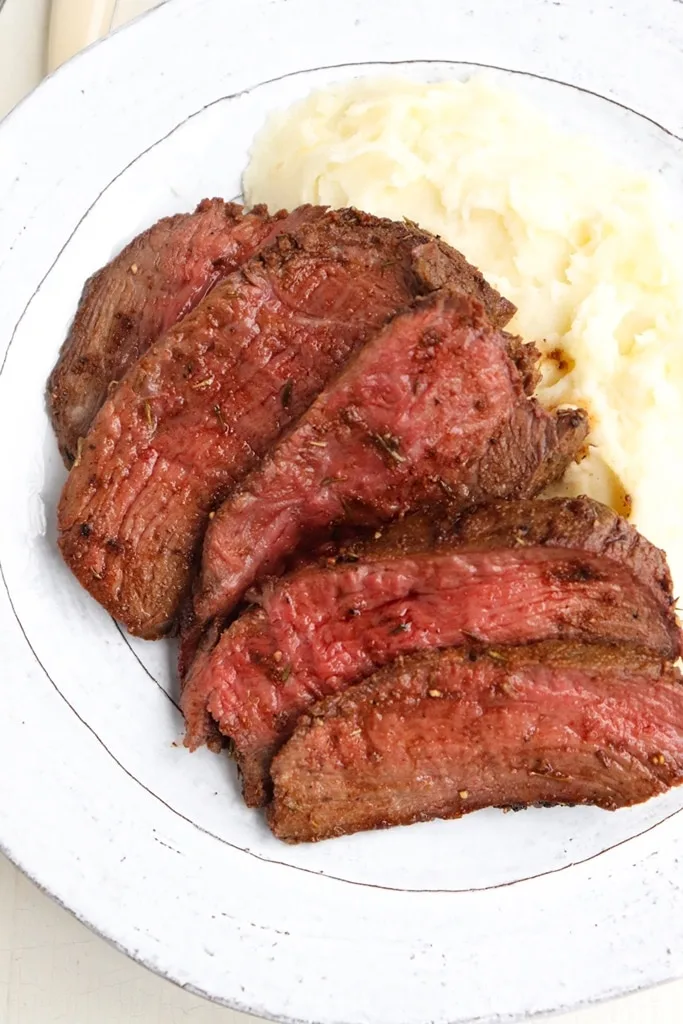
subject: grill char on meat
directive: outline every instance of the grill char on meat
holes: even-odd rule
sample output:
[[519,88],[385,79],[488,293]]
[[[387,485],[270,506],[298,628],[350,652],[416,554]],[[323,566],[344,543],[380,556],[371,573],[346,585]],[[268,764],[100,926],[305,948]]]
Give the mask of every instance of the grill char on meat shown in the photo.
[[392,526],[381,540],[347,547],[327,567],[307,566],[286,577],[269,581],[251,596],[258,603],[224,631],[214,649],[201,649],[187,678],[181,701],[187,724],[187,744],[192,748],[217,739],[216,731],[230,737],[243,778],[246,803],[257,806],[267,801],[269,761],[303,712],[321,697],[344,690],[398,656],[429,649],[467,644],[518,644],[551,639],[633,645],[672,660],[681,653],[681,635],[672,608],[671,582],[664,555],[610,509],[588,498],[498,502],[437,525],[426,519],[408,519]]
[[262,205],[245,214],[242,206],[215,199],[202,201],[194,213],[164,218],[130,242],[119,255],[90,278],[85,286],[76,315],[48,384],[47,397],[52,422],[65,463],[70,467],[77,456],[80,438],[84,438],[112,383],[120,381],[129,367],[168,329],[190,312],[218,281],[230,274],[279,232],[294,229],[306,210],[288,216],[284,210],[271,217]]
[[[286,426],[301,415],[339,367],[390,316],[442,281],[450,264],[453,285],[473,289],[494,321],[504,324],[514,311],[457,252],[420,230],[351,210],[327,212],[319,208],[306,211],[308,221],[292,233],[280,234],[271,245],[218,285],[179,325],[167,331],[131,369],[100,410],[65,487],[59,507],[60,548],[68,565],[89,592],[133,633],[152,639],[169,631],[188,585],[195,553],[210,513],[274,442]],[[437,268],[429,255],[439,252]]]
[[448,501],[454,509],[497,498],[531,496],[562,474],[570,460],[577,457],[587,434],[587,418],[580,410],[550,414],[524,392],[527,375],[520,373],[519,362],[526,361],[516,345],[511,353],[509,336],[490,326],[479,303],[442,290],[397,317],[371,340],[215,515],[205,536],[200,583],[194,606],[199,623],[230,613],[251,584],[277,569],[308,535],[342,521],[365,525],[385,522],[416,509]]
[[639,803],[683,780],[683,687],[678,670],[633,650],[549,644],[484,651],[447,650],[398,661],[339,696],[325,699],[299,720],[294,734],[273,761],[274,798],[268,818],[275,835],[288,842],[313,841],[370,829],[440,818],[453,818],[483,807],[520,807],[537,804],[594,804],[610,810]]

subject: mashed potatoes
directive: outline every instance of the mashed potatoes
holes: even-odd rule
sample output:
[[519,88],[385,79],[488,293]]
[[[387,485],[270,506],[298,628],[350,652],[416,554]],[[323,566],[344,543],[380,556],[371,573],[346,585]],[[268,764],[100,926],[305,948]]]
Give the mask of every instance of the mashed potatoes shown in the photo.
[[244,182],[248,202],[291,208],[303,202],[356,207],[391,218],[408,217],[458,247],[519,310],[511,328],[540,344],[544,357],[539,399],[549,407],[573,403],[589,410],[592,427],[590,455],[581,465],[569,468],[561,493],[588,493],[627,513],[647,536],[668,552],[677,586],[683,586],[683,539],[678,523],[683,507],[683,475],[677,463],[678,440],[683,434],[683,227],[671,221],[654,183],[615,164],[586,143],[559,132],[524,101],[480,78],[464,83],[421,84],[403,80],[360,80],[319,92],[270,119],[256,139]]

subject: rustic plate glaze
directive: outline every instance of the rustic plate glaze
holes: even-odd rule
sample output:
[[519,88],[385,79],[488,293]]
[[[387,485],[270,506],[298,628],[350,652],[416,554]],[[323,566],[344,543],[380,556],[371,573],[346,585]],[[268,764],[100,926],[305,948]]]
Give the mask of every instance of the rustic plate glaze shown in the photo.
[[495,0],[470,6],[461,0],[353,0],[323,6],[313,0],[174,0],[74,60],[39,88],[0,128],[0,423],[4,473],[0,496],[0,675],[3,707],[0,749],[0,844],[13,860],[80,918],[146,965],[179,983],[239,1009],[284,1020],[380,1024],[514,1020],[631,990],[683,974],[683,903],[677,863],[683,847],[683,791],[613,815],[590,809],[480,813],[458,822],[440,822],[291,849],[272,838],[259,815],[243,808],[229,762],[204,752],[191,756],[182,749],[171,643],[146,644],[129,639],[72,580],[55,550],[54,506],[64,475],[44,409],[43,388],[87,276],[158,216],[188,208],[206,195],[238,196],[248,146],[267,111],[329,81],[390,70],[420,78],[465,77],[481,66],[548,108],[559,123],[597,138],[618,157],[666,177],[675,205],[683,205],[683,55],[683,5],[672,0],[592,7],[587,1]]

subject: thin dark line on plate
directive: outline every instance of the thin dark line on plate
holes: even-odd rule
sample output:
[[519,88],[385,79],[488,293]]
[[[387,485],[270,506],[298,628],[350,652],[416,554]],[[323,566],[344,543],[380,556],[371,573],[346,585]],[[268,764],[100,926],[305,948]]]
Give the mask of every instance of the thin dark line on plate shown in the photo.
[[[275,1021],[279,1024],[313,1024],[308,1018],[292,1017],[283,1013],[274,1014],[263,1007],[256,1007],[234,998],[229,999],[191,983],[181,980],[175,972],[167,968],[163,969],[159,964],[141,954],[139,950],[132,952],[130,945],[125,945],[119,940],[93,923],[40,882],[37,878],[12,858],[11,851],[0,842],[0,852],[29,878],[36,887],[66,912],[116,949],[140,963],[153,973],[173,982],[180,988],[215,1003],[252,1016]],[[604,1004],[618,996],[625,996],[651,990],[654,985],[660,986],[667,982],[677,980],[678,976],[669,974],[653,983],[647,982],[628,989],[582,1000],[578,1003],[542,1009],[523,1014],[523,1021],[545,1019],[550,1015]],[[489,1015],[470,1018],[457,1024],[521,1024],[522,1018],[518,1013]],[[354,1024],[356,1023],[340,1019],[333,1024]],[[237,920],[231,915],[221,911],[221,916],[233,920]],[[249,927],[263,929],[260,925],[249,922]],[[278,929],[271,930],[278,935],[282,934]]]
[[[14,328],[0,367],[0,378],[4,372],[9,352],[18,331],[32,303],[81,225],[104,194],[128,170],[143,157],[196,117],[218,104],[244,96],[260,88],[291,78],[326,70],[331,71],[354,67],[400,66],[421,64],[454,65],[499,71],[564,86],[614,105],[648,122],[678,142],[683,142],[683,138],[650,117],[611,97],[605,96],[593,90],[551,77],[520,70],[468,61],[431,59],[427,60],[413,59],[400,61],[350,62],[301,70],[280,75],[211,101],[189,115],[140,153],[120,170],[100,192],[80,218],[31,296]],[[34,648],[15,607],[0,559],[0,576],[12,610],[24,638],[35,660],[54,689],[82,724],[93,736],[123,772],[151,796],[179,818],[202,833],[235,850],[263,862],[296,870],[320,878],[372,889],[413,894],[462,894],[506,888],[562,872],[579,865],[587,863],[652,831],[681,812],[680,808],[647,828],[585,858],[530,876],[488,886],[458,889],[422,889],[388,886],[349,879],[266,857],[232,843],[200,825],[173,807],[148,787],[121,763],[93,728],[78,712],[52,678]]]
[[612,97],[606,96],[594,90],[549,76],[497,65],[458,60],[422,59],[413,59],[402,61],[350,62],[311,68],[283,74],[218,98],[206,104],[182,120],[166,133],[143,150],[123,167],[99,193],[80,218],[31,296],[14,329],[0,367],[1,375],[16,334],[30,306],[78,229],[102,197],[116,181],[143,157],[191,121],[216,105],[245,96],[258,89],[291,78],[327,70],[333,71],[351,67],[394,66],[425,64],[443,65],[448,64],[498,71],[542,81],[566,87],[609,103],[648,122],[668,136],[683,144],[683,138],[653,118]]
[[114,619],[112,619],[113,624],[119,634],[125,645],[149,679],[154,683],[174,707],[182,714],[179,704],[174,699],[157,679],[149,670],[144,663],[131,644],[125,632],[119,623]]
[[426,894],[462,894],[506,888],[561,872],[596,859],[604,854],[648,833],[680,813],[682,807],[642,831],[590,856],[553,869],[522,878],[487,886],[458,889],[441,888],[433,889],[398,887],[358,881],[344,878],[263,856],[229,841],[200,825],[169,804],[143,782],[120,761],[95,730],[80,714],[58,686],[39,657],[30,640],[16,609],[0,561],[0,576],[14,615],[26,642],[37,663],[52,686],[73,713],[127,776],[175,815],[202,833],[233,849],[260,861],[296,870],[333,881],[384,891]]

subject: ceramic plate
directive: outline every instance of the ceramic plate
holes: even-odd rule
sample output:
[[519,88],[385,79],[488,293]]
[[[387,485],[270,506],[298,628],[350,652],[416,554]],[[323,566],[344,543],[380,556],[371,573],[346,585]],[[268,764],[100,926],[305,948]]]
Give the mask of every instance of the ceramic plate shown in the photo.
[[594,6],[586,0],[494,0],[470,5],[464,0],[353,0],[325,5],[316,0],[174,0],[64,67],[7,119],[0,130],[0,428],[4,464],[0,496],[0,625],[2,701],[0,756],[0,841],[11,858],[81,919],[143,963],[181,984],[237,1008],[285,1020],[379,1024],[510,1020],[624,992],[683,974],[683,907],[678,860],[683,850],[683,792],[611,815],[591,808],[479,813],[458,822],[438,822],[293,849],[275,841],[259,815],[243,808],[228,760],[183,751],[171,644],[132,642],[73,581],[55,550],[54,508],[64,474],[44,410],[43,389],[87,276],[155,218],[189,208],[206,195],[236,196],[251,139],[267,112],[320,84],[392,68],[418,78],[465,77],[481,66],[492,68],[502,84],[529,94],[560,123],[596,137],[618,157],[665,176],[677,202],[683,195],[683,56],[683,5],[672,0]]

